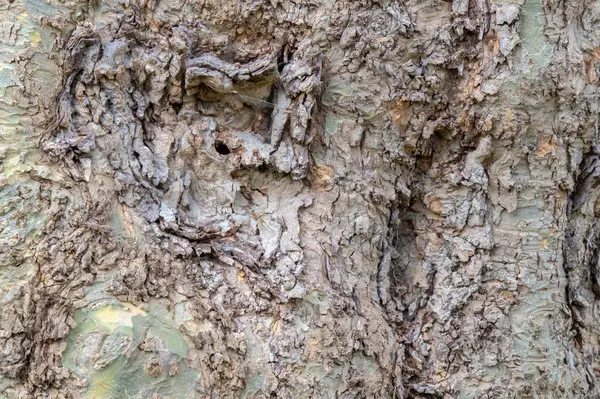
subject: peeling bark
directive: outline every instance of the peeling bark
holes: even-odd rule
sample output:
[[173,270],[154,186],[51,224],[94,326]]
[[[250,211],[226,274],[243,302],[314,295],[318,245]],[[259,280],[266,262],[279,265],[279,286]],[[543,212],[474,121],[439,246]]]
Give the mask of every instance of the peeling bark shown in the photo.
[[600,278],[598,88],[600,2],[405,1],[177,0],[16,0],[0,4],[0,211],[0,398],[235,398],[239,397],[450,398],[597,397]]

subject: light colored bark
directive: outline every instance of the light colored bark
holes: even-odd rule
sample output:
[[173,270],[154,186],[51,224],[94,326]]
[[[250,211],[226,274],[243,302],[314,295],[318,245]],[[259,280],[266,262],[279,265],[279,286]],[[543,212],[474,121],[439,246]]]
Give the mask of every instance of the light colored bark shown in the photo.
[[0,5],[0,212],[0,397],[124,398],[334,397],[353,398],[578,398],[599,396],[597,211],[599,158],[597,65],[600,61],[600,2],[472,1],[111,0],[101,1],[17,0]]

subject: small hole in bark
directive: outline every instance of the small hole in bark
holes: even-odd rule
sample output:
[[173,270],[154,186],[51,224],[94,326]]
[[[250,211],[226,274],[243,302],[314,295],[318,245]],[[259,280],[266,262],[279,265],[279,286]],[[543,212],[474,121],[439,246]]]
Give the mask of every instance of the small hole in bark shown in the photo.
[[182,108],[182,105],[177,103],[173,103],[172,106],[175,111],[177,115],[179,114]]
[[218,153],[222,155],[226,155],[230,154],[231,151],[230,150],[226,144],[220,141],[216,141],[215,144],[215,148]]
[[277,63],[278,71],[281,73],[285,65],[284,52],[283,48],[278,56]]

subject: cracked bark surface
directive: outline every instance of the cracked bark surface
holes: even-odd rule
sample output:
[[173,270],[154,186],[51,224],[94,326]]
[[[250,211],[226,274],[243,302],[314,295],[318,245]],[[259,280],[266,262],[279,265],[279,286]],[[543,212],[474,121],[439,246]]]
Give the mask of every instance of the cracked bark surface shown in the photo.
[[490,1],[292,0],[15,0],[0,4],[0,398],[315,398],[600,398],[599,251],[600,140],[598,130],[598,67],[600,63],[600,2]]

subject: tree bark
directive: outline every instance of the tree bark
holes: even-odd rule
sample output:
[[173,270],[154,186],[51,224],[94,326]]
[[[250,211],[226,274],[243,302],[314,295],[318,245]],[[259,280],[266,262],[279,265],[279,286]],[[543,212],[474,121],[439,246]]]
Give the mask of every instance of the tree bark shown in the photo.
[[592,1],[554,2],[539,0],[491,1],[305,0],[7,0],[0,9],[0,398],[588,398],[599,397],[600,303],[600,139],[598,129],[600,42],[600,3]]

